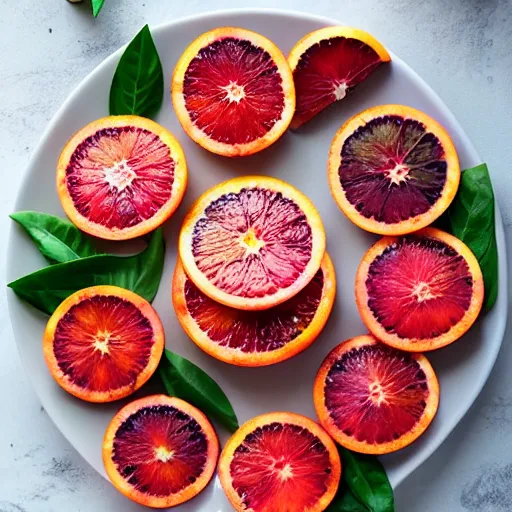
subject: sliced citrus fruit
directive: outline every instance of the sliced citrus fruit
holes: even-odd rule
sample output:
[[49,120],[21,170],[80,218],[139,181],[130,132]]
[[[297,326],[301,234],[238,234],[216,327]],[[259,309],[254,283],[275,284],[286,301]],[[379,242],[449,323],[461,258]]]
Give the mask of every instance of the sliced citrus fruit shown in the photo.
[[442,126],[424,113],[410,107],[395,105],[384,105],[365,110],[347,121],[336,134],[332,143],[328,163],[328,178],[331,191],[338,205],[348,218],[361,228],[374,233],[386,235],[402,235],[418,230],[430,224],[446,210],[456,194],[460,178],[460,170],[456,150],[449,136]]
[[57,167],[57,191],[65,212],[74,224],[85,232],[104,239],[119,240],[130,239],[150,232],[167,220],[180,204],[186,187],[187,179],[187,169],[184,154],[178,142],[168,130],[147,118],[126,115],[105,117],[92,122],[77,132],[67,143],[61,153]]
[[367,78],[380,64],[391,60],[389,53],[373,36],[359,29],[343,26],[334,26],[317,30],[308,34],[296,44],[289,54],[288,61],[293,74],[296,91],[296,111],[291,124],[291,128],[297,128],[308,121],[331,104],[342,99],[358,84]]
[[238,429],[228,441],[221,455],[219,463],[219,476],[221,484],[230,502],[237,512],[323,512],[332,500],[337,490],[341,473],[341,464],[336,445],[322,428],[309,418],[289,412],[276,412],[259,416],[247,422]]
[[134,401],[121,409],[112,420],[105,433],[102,450],[105,469],[110,480],[121,493],[137,503],[156,508],[165,508],[178,505],[191,499],[204,489],[211,479],[216,468],[219,450],[219,443],[214,429],[204,414],[188,403],[180,399],[163,395],[154,395]]
[[263,366],[273,364],[290,358],[308,348],[321,332],[327,321],[333,306],[336,286],[334,269],[331,261],[326,252],[320,268],[307,286],[290,300],[265,311],[243,311],[219,304],[202,293],[187,276],[181,263],[177,263],[174,275],[172,294],[174,307],[178,320],[191,339],[203,350],[214,357],[228,363],[243,366]]
[[449,344],[461,337],[477,319],[483,303],[484,289],[482,274],[477,260],[465,244],[453,236],[435,228],[426,228],[416,233],[402,237],[384,237],[365,253],[356,274],[356,303],[363,320],[371,332],[386,344],[408,351],[424,351],[433,350]]
[[201,196],[186,217],[179,237],[179,254],[187,275],[202,292],[217,302],[238,309],[258,310],[270,308],[289,299],[305,287],[318,271],[325,252],[325,233],[319,214],[309,199],[289,184],[274,178],[259,176],[248,176],[227,181],[216,186]]
[[50,317],[44,333],[43,344],[44,357],[52,375],[59,385],[74,396],[90,402],[109,402],[129,395],[142,386],[156,370],[164,348],[164,331],[157,313],[147,301],[131,291],[113,286],[94,286],[76,292],[64,300]]
[[314,403],[320,422],[334,440],[346,448],[360,453],[383,454],[396,451],[412,443],[427,429],[437,412],[439,401],[439,384],[433,369],[426,357],[421,354],[403,352],[378,342],[372,335],[363,335],[343,342],[330,352],[322,364],[316,377],[314,387]]
[[286,130],[293,116],[295,105],[295,93],[292,75],[285,57],[275,45],[262,35],[242,28],[222,27],[203,34],[191,43],[179,60],[175,69],[172,82],[172,100],[178,118],[185,132],[197,143],[211,152],[230,157],[248,155],[264,149],[276,141]]

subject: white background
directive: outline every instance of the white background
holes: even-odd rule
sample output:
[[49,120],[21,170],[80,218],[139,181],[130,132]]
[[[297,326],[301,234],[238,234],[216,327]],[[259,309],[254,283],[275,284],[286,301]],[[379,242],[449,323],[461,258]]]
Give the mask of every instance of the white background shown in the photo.
[[[489,166],[504,220],[509,250],[512,237],[512,0],[318,0],[314,2],[283,0],[242,3],[231,0],[218,0],[213,4],[203,0],[174,1],[160,0],[105,0],[105,6],[97,19],[92,19],[88,3],[73,5],[64,0],[0,0],[0,268],[4,269],[9,218],[20,182],[29,157],[48,121],[77,83],[108,55],[132,38],[144,23],[155,24],[208,10],[243,7],[273,7],[301,10],[336,18],[345,23],[368,30],[411,65],[438,92],[455,114]],[[84,462],[56,429],[40,405],[21,366],[9,322],[4,290],[0,295],[0,512],[49,512],[136,511],[147,510],[126,501]],[[511,512],[512,507],[512,331],[510,324],[495,370],[483,392],[465,419],[433,457],[397,489],[397,512]]]

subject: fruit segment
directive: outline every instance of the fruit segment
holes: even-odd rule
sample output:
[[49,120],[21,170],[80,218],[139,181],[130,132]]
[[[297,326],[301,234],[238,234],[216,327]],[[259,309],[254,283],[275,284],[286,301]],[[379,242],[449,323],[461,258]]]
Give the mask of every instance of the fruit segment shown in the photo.
[[201,491],[210,481],[216,466],[219,448],[217,437],[211,425],[201,412],[189,404],[179,399],[162,395],[156,395],[137,400],[124,407],[113,419],[106,432],[103,444],[103,458],[107,474],[116,488],[125,495],[136,502],[150,507],[163,508],[174,506],[189,500]]
[[439,389],[437,379],[430,364],[423,355],[402,352],[380,343],[372,336],[360,336],[340,344],[325,359],[315,379],[314,394],[315,407],[321,423],[335,440],[348,449],[362,453],[381,454],[392,452],[407,446],[420,436],[431,422],[437,410],[439,399]]
[[177,317],[185,331],[198,346],[214,357],[228,363],[243,366],[262,366],[276,363],[289,358],[306,349],[321,332],[327,321],[333,305],[336,287],[334,269],[330,259],[326,253],[321,267],[307,286],[294,297],[279,305],[264,311],[244,311],[221,305],[202,293],[187,276],[180,261],[176,267],[173,283],[173,303]]
[[330,188],[336,202],[349,219],[361,228],[378,234],[399,235],[416,231],[430,224],[444,212],[455,196],[460,178],[460,169],[455,148],[449,136],[439,124],[425,114],[409,107],[394,105],[386,105],[371,108],[355,116],[343,125],[332,142],[328,165],[328,176]]
[[164,334],[162,325],[156,312],[147,301],[130,291],[112,286],[96,286],[79,291],[67,298],[56,310],[49,320],[44,335],[43,348],[46,361],[52,375],[65,390],[83,400],[94,402],[108,402],[127,396],[143,385],[155,371],[164,348]]
[[179,120],[187,134],[196,142],[208,150],[226,156],[242,156],[259,151],[276,141],[287,128],[293,115],[295,104],[293,79],[285,58],[273,43],[259,34],[241,28],[223,27],[203,34],[188,47],[177,64],[172,81],[172,99]]
[[221,483],[233,507],[240,512],[321,512],[327,507],[336,493],[341,473],[341,464],[337,450],[333,442],[322,428],[310,419],[293,413],[271,413],[257,417],[243,425],[231,438],[222,452],[219,464],[219,475]]
[[311,119],[331,104],[344,98],[355,86],[363,81],[381,64],[391,60],[387,51],[378,41],[369,34],[361,30],[349,27],[329,27],[312,32],[299,41],[289,54],[288,61],[292,70],[296,91],[296,110],[291,126],[296,129]]
[[291,186],[274,178],[257,176],[238,178],[218,185],[201,196],[187,216],[180,234],[179,253],[187,275],[202,292],[217,302],[239,309],[267,309],[283,302],[295,295],[306,286],[318,270],[325,252],[325,235],[321,220],[314,206],[305,196]]
[[92,122],[74,135],[64,148],[59,159],[57,170],[57,190],[66,214],[83,231],[105,239],[127,239],[142,235],[156,228],[171,215],[180,203],[186,187],[187,173],[185,159],[181,148],[170,132],[151,120],[136,116],[112,116]]
[[436,349],[453,342],[465,333],[475,321],[481,309],[484,291],[482,274],[476,259],[467,246],[453,236],[433,228],[427,228],[412,235],[397,238],[385,237],[371,248],[364,256],[356,275],[356,301],[363,320],[371,332],[385,343],[407,351],[423,351]]

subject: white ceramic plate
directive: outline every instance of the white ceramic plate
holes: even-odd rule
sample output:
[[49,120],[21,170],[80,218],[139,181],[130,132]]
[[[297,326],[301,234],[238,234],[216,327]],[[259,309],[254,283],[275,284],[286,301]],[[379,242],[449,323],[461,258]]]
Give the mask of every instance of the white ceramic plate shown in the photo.
[[[354,300],[354,275],[360,258],[375,238],[354,226],[339,210],[329,193],[326,176],[326,159],[333,134],[347,117],[371,106],[387,103],[401,103],[421,109],[440,121],[454,139],[463,169],[478,164],[481,160],[462,128],[438,96],[399,57],[393,56],[392,64],[379,69],[347,98],[295,133],[288,133],[270,149],[252,157],[232,160],[210,154],[196,145],[184,134],[174,114],[169,96],[165,97],[163,107],[156,120],[171,130],[182,144],[189,164],[190,185],[182,205],[166,227],[167,252],[163,278],[154,304],[164,322],[168,347],[194,361],[216,379],[230,398],[242,422],[258,414],[275,410],[289,410],[315,417],[312,401],[312,383],[318,367],[329,350],[344,339],[366,332],[357,312]],[[326,227],[329,252],[335,264],[338,282],[337,301],[331,319],[321,336],[308,351],[274,367],[251,369],[232,367],[203,354],[184,334],[174,315],[170,297],[171,279],[175,261],[177,234],[183,217],[194,199],[206,189],[223,180],[245,174],[269,174],[288,181],[306,193],[318,207]],[[470,407],[489,375],[502,341],[507,315],[505,248],[501,217],[497,210],[497,228],[500,265],[500,291],[496,305],[491,313],[482,317],[468,335],[450,347],[429,356],[440,378],[441,404],[436,419],[424,436],[410,447],[383,459],[392,483],[395,487],[438,447]],[[101,443],[105,427],[121,404],[99,405],[87,404],[65,393],[52,379],[46,368],[41,349],[41,338],[47,318],[21,301],[9,290],[10,315],[21,358],[45,409],[58,427],[78,451],[100,474],[105,475],[101,459]],[[92,120],[107,115],[109,86],[122,49],[103,62],[77,88],[54,117],[31,160],[16,203],[16,210],[35,210],[63,215],[55,189],[55,168],[59,152],[71,134]],[[258,31],[273,40],[286,54],[298,39],[310,31],[339,22],[305,14],[274,11],[243,10],[202,15],[163,25],[152,31],[163,64],[167,91],[175,64],[187,45],[199,34],[219,26],[234,25]],[[44,260],[20,228],[14,226],[10,233],[8,255],[8,279],[12,280],[43,266]],[[204,493],[178,510],[201,512],[226,512],[231,509],[216,480]],[[386,45],[386,33],[379,33],[379,37]]]

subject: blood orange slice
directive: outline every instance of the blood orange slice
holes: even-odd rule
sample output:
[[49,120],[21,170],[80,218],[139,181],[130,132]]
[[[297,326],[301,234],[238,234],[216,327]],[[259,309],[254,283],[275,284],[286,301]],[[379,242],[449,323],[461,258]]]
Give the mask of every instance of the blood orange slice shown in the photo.
[[156,370],[164,348],[164,331],[157,313],[147,301],[133,292],[114,286],[94,286],[76,292],[63,301],[50,318],[46,327],[43,340],[44,357],[52,375],[59,385],[74,396],[90,402],[110,402],[127,396],[142,386]]
[[455,148],[449,136],[441,125],[425,114],[413,108],[399,105],[385,105],[368,109],[350,119],[340,129],[332,142],[328,165],[328,177],[331,191],[339,207],[356,225],[370,232],[386,235],[402,235],[418,230],[430,224],[446,210],[456,194],[460,178],[460,168]]
[[331,261],[326,252],[320,268],[311,281],[304,289],[291,299],[275,307],[262,312],[238,310],[219,304],[202,293],[187,276],[181,263],[177,263],[174,275],[172,294],[174,307],[177,317],[185,331],[198,346],[213,357],[228,363],[243,366],[263,366],[273,364],[290,358],[309,347],[321,332],[327,321],[333,306],[336,286],[334,269]]
[[316,423],[310,419],[294,413],[278,412],[259,416],[245,423],[228,441],[221,455],[219,465],[219,476],[221,484],[230,502],[237,512],[323,512],[332,500],[337,490],[341,473],[341,463],[335,444],[323,429]]
[[452,343],[464,334],[475,321],[482,307],[484,292],[482,273],[475,257],[464,243],[448,233],[432,228],[428,228],[405,237],[384,237],[364,255],[356,275],[356,302],[363,320],[371,332],[386,344],[408,351],[424,351],[436,349]]
[[288,60],[290,66],[292,70],[296,91],[296,110],[291,126],[297,128],[308,121],[331,104],[342,99],[358,84],[367,78],[380,64],[391,60],[390,56],[384,47],[371,35],[361,30],[350,27],[335,26],[321,29],[310,33],[300,40],[291,51]]
[[424,355],[399,351],[378,342],[372,335],[359,336],[340,344],[329,354],[322,364],[316,377],[314,387],[314,403],[320,422],[331,436],[345,448],[361,453],[382,454],[393,452],[407,446],[419,437],[428,427],[436,414],[439,402],[439,386],[434,370]]
[[187,169],[184,154],[178,142],[168,130],[151,120],[136,116],[110,116],[92,122],[76,133],[65,146],[60,156],[57,167],[57,191],[65,212],[76,226],[87,233],[104,239],[119,240],[130,239],[150,232],[168,219],[180,204],[186,187],[187,179]]
[[217,463],[219,448],[217,436],[212,426],[204,414],[191,405],[177,398],[163,395],[155,395],[136,400],[120,410],[110,423],[105,433],[102,450],[105,469],[113,485],[123,494],[137,503],[156,508],[164,508],[176,506],[191,499],[204,489],[211,479]]
[[179,238],[179,254],[187,275],[202,292],[215,301],[234,308],[252,310],[268,309],[289,299],[305,287],[318,271],[325,252],[325,233],[319,214],[309,199],[290,185],[274,178],[258,176],[248,176],[234,179],[215,186],[200,197],[185,219]]
[[295,95],[293,78],[286,59],[278,48],[264,36],[245,29],[229,27],[221,27],[203,34],[188,47],[178,62],[172,79],[172,99],[177,116],[185,132],[197,143],[211,152],[230,157],[247,155],[263,150],[277,140],[287,128],[293,116],[295,105]]

